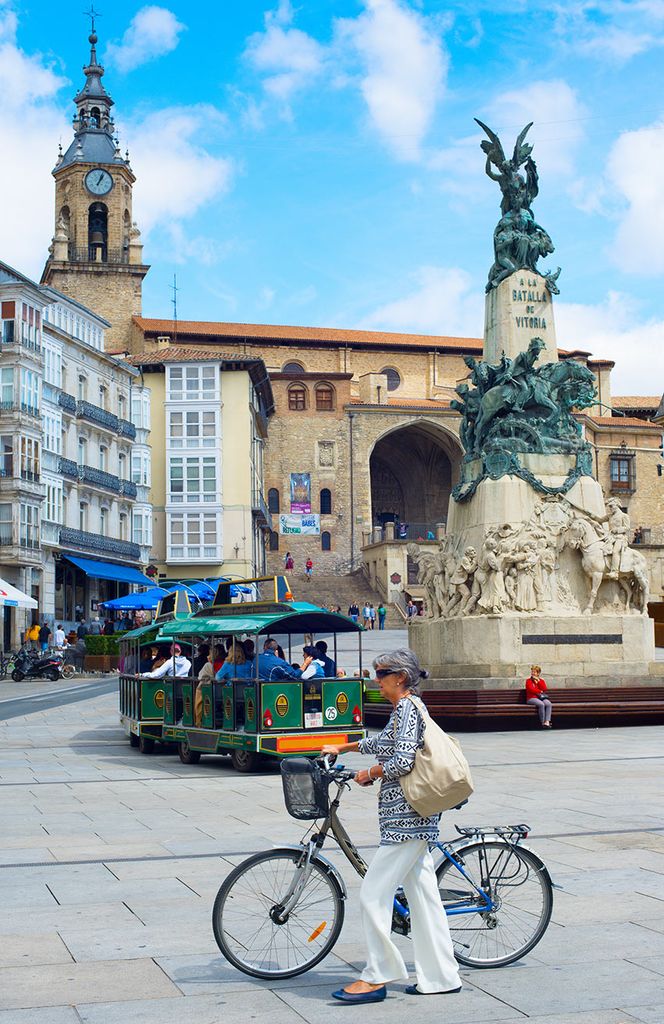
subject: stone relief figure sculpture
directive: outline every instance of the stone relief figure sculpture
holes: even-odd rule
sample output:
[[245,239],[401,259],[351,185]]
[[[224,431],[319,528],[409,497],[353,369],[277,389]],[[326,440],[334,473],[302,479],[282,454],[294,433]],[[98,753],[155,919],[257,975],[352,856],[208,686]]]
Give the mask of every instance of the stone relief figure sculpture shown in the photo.
[[418,545],[410,542],[407,546],[408,554],[416,563],[418,567],[418,583],[424,587],[425,591],[428,617],[440,618],[443,612],[443,607],[439,600],[439,594],[436,584],[436,579],[441,575],[442,565],[440,554],[426,551],[421,551]]
[[637,610],[646,615],[649,592],[649,581],[646,559],[641,553],[627,546],[620,548],[620,568],[614,571],[612,567],[613,549],[607,554],[606,532],[602,530],[586,516],[576,516],[567,531],[567,542],[570,547],[580,550],[582,569],[590,585],[590,590],[584,613],[589,614],[594,611],[599,588],[604,579],[617,579],[623,596],[625,611],[629,611],[634,603]]
[[613,579],[618,579],[624,558],[624,553],[628,548],[628,538],[631,532],[631,523],[629,515],[622,511],[618,499],[610,498],[605,502],[608,513],[608,527],[610,542],[610,562],[608,576]]
[[[490,532],[486,537],[480,555],[478,569],[475,574],[473,596],[475,596],[475,587],[477,586],[478,593],[473,604],[473,610],[476,605],[486,613],[498,614],[506,608],[507,600],[502,564],[502,559],[498,554],[499,538]],[[466,613],[471,611],[470,605]]]
[[[524,269],[536,272],[538,259],[552,253],[554,248],[550,235],[534,220],[531,205],[539,190],[537,169],[532,157],[532,146],[525,142],[525,137],[532,126],[532,122],[525,126],[517,138],[512,157],[506,158],[499,136],[478,119],[474,119],[489,137],[479,144],[486,156],[485,172],[488,176],[499,184],[502,193],[501,208],[502,216],[494,232],[494,263],[490,271],[486,290],[490,291],[517,270]],[[546,287],[558,293],[556,282],[560,269],[556,273],[546,275]]]
[[453,591],[453,596],[446,609],[447,616],[463,615],[471,599],[474,576],[478,566],[475,547],[468,546],[450,578],[450,585]]

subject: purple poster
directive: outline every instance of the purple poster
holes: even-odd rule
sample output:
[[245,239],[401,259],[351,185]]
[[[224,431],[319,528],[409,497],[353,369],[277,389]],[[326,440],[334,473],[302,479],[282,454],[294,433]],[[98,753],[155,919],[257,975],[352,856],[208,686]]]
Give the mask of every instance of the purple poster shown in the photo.
[[291,473],[290,480],[290,509],[291,513],[311,513],[311,482],[309,473]]

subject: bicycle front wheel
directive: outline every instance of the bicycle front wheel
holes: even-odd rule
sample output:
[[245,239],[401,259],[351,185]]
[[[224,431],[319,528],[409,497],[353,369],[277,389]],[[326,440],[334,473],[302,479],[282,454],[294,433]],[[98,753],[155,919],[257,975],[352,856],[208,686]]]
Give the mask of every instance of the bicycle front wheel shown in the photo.
[[[540,941],[548,926],[553,908],[553,892],[549,874],[542,862],[529,850],[496,840],[472,843],[452,853],[463,866],[468,879],[447,858],[439,865],[436,872],[440,895],[446,910],[456,958],[462,965],[485,968],[496,968],[515,962],[527,954]],[[486,903],[475,887],[482,889],[494,903],[492,910],[482,910]]]
[[315,860],[310,863],[310,873],[296,904],[287,916],[281,914],[284,899],[295,877],[302,854],[299,850],[284,849],[268,851],[254,855],[236,867],[221,885],[213,907],[213,928],[216,941],[224,957],[238,969],[251,976],[267,979],[288,978],[300,975],[319,963],[330,951],[338,939],[344,919],[344,898],[338,881],[325,865]]

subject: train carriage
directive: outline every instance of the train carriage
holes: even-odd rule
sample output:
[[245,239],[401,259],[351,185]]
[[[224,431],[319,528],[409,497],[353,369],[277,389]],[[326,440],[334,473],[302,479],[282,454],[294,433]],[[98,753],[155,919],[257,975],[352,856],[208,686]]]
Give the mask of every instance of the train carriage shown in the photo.
[[[151,680],[135,675],[121,675],[121,691],[140,692],[142,713],[155,711],[159,702],[163,713],[160,721],[131,721],[130,735],[146,736],[141,749],[153,738],[177,744],[182,762],[195,764],[203,754],[229,754],[237,771],[253,771],[264,758],[281,758],[297,754],[316,754],[324,744],[352,742],[363,737],[361,639],[362,627],[345,616],[331,613],[311,604],[293,601],[285,577],[271,577],[220,585],[212,606],[184,617],[174,615],[160,623],[155,639],[160,645],[177,643],[190,661],[202,644],[213,650],[220,642],[254,640],[257,655],[268,637],[280,642],[289,663],[297,646],[307,638],[330,638],[333,661],[337,662],[337,634],[354,633],[358,639],[356,676],[315,677],[308,679],[260,679],[258,657],[253,660],[251,674],[201,683],[192,675]],[[233,601],[231,587],[238,590],[241,585],[243,601]]]

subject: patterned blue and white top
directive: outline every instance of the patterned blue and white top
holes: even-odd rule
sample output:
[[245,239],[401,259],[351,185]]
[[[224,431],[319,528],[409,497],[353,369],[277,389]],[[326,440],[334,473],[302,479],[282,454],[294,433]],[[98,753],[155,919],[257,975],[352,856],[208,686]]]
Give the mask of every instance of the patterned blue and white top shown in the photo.
[[379,795],[379,823],[381,846],[416,839],[434,842],[438,839],[440,814],[422,818],[410,805],[405,798],[399,782],[400,777],[408,774],[414,766],[416,749],[423,747],[425,724],[413,701],[404,697],[397,704],[382,732],[376,736],[360,740],[358,748],[361,753],[375,755],[384,772]]

